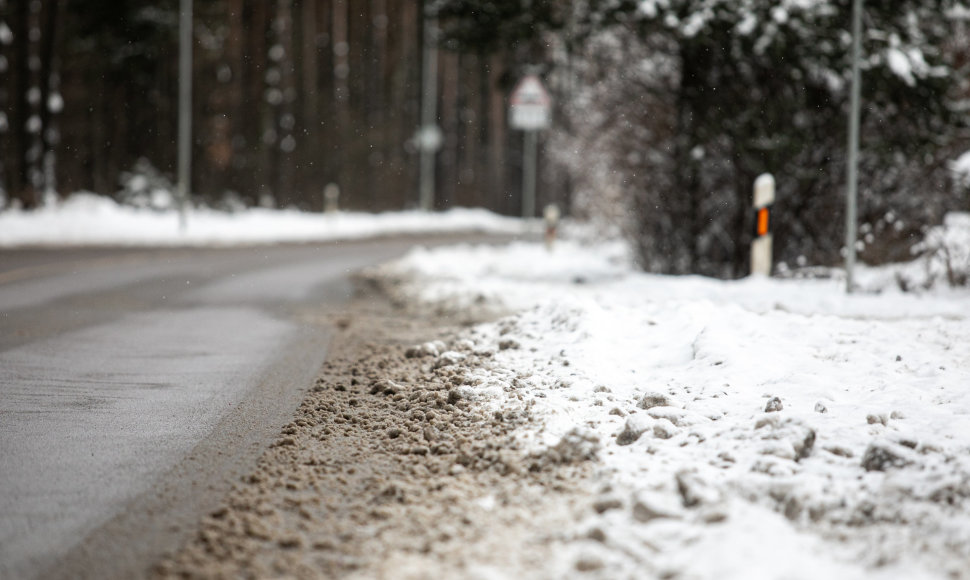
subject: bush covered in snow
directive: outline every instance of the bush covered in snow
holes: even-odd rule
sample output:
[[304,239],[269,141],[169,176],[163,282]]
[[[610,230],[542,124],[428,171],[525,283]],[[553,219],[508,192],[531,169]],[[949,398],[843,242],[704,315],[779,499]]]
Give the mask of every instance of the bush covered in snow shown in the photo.
[[[924,270],[920,282],[921,287],[928,288],[944,282],[952,287],[967,286],[970,281],[970,213],[950,213],[946,217],[942,225],[929,229],[924,239],[913,248],[920,256]],[[901,273],[898,278],[901,288],[908,289],[915,281]]]
[[161,211],[172,209],[175,207],[174,185],[171,180],[154,167],[148,159],[142,158],[137,161],[132,170],[122,173],[120,179],[122,189],[116,193],[116,200],[123,205],[139,208],[146,208]]

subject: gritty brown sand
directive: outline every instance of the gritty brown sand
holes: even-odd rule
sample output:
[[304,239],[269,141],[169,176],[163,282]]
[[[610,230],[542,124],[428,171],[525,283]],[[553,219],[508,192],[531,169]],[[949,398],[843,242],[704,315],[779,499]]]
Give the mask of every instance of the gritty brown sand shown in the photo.
[[[492,353],[455,340],[460,328],[450,319],[407,312],[372,291],[356,298],[349,311],[308,315],[328,318],[337,329],[324,370],[289,423],[263,455],[254,471],[233,487],[218,509],[200,518],[197,532],[183,548],[153,566],[153,578],[425,578],[505,576],[543,578],[563,570],[552,554],[567,538],[561,536],[590,505],[586,481],[590,465],[581,454],[528,454],[517,440],[517,429],[531,420],[527,405],[489,412],[462,397],[457,387],[470,381],[467,371],[488,363]],[[463,351],[464,359],[454,364],[413,346],[439,339],[448,350]]]

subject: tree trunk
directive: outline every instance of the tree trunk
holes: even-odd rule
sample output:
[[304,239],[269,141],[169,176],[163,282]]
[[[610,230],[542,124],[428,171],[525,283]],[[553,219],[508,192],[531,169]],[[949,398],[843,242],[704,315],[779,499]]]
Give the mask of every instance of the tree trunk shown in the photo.
[[[388,125],[392,131],[388,138],[390,172],[395,182],[401,184],[387,201],[397,207],[406,207],[416,205],[418,199],[417,190],[417,151],[411,140],[419,123],[420,98],[421,92],[420,68],[417,64],[420,58],[421,4],[419,0],[407,0],[394,3],[398,9],[388,30],[390,53],[388,67],[389,78],[387,100],[391,105],[388,111]],[[409,141],[413,147],[405,146]]]
[[25,154],[29,146],[26,122],[30,113],[27,97],[29,86],[28,52],[29,48],[27,31],[30,25],[30,14],[27,2],[19,1],[14,4],[13,24],[12,62],[9,87],[11,95],[10,118],[9,164],[8,176],[11,198],[16,201],[25,208],[33,208],[36,204],[36,199],[28,178],[28,167]]
[[458,179],[461,191],[459,195],[461,204],[470,207],[479,207],[483,205],[481,188],[478,182],[477,163],[478,163],[480,126],[482,119],[479,112],[474,106],[479,75],[477,73],[480,61],[477,55],[461,54],[460,59],[460,77],[462,81],[459,86],[460,117],[459,122],[459,144]]
[[342,204],[353,205],[355,192],[351,190],[348,157],[344,149],[349,145],[351,137],[349,129],[350,125],[349,89],[348,78],[350,71],[349,65],[348,12],[347,0],[333,0],[332,8],[331,33],[332,40],[333,68],[334,133],[331,139],[331,148],[336,165],[337,184],[341,188]]
[[257,158],[255,197],[260,205],[274,205],[273,191],[274,175],[274,153],[278,139],[275,133],[272,106],[266,101],[268,64],[268,53],[267,30],[270,18],[269,2],[252,2],[250,44],[248,52],[251,58],[252,74],[250,78],[249,107],[250,113],[246,118],[254,129],[253,150]]
[[297,123],[298,158],[302,167],[300,188],[303,192],[303,202],[307,208],[316,208],[318,203],[322,203],[320,192],[323,188],[322,179],[322,164],[318,158],[321,144],[321,135],[319,115],[320,96],[318,92],[319,77],[317,36],[318,32],[317,0],[302,0],[300,6],[300,60],[301,64],[299,84],[301,105],[300,118]]
[[54,121],[56,112],[60,110],[59,73],[57,69],[56,50],[58,38],[58,28],[59,2],[49,2],[44,5],[46,13],[42,15],[43,27],[41,31],[40,62],[40,120],[41,132],[40,136],[41,150],[40,166],[41,192],[46,197],[55,197],[57,193],[56,164],[56,149],[59,139],[58,131]]
[[0,30],[4,31],[0,41],[0,62],[5,63],[0,69],[0,210],[4,209],[8,201],[8,194],[11,190],[8,176],[10,165],[11,152],[8,148],[11,120],[8,115],[10,110],[10,100],[9,95],[11,83],[10,54],[9,46],[12,41],[7,35],[11,33],[7,20],[9,15],[6,0],[0,0]]
[[388,129],[385,120],[385,64],[387,60],[387,23],[386,0],[369,0],[369,22],[370,40],[369,53],[365,60],[367,84],[365,98],[367,108],[365,117],[368,127],[370,149],[365,160],[367,180],[366,188],[370,199],[369,206],[374,211],[388,209],[386,196],[386,184],[389,180],[384,177],[387,166],[385,162]]
[[491,201],[490,205],[494,210],[511,215],[516,215],[511,202],[511,193],[506,185],[506,153],[507,135],[504,96],[498,88],[503,71],[502,56],[494,55],[483,61],[487,77],[488,86],[487,90],[488,108],[486,117],[488,126],[487,133],[488,152],[486,169],[488,188]]
[[247,117],[245,105],[246,79],[245,54],[244,50],[245,40],[245,0],[228,0],[228,22],[229,30],[226,40],[224,58],[231,75],[228,88],[227,105],[229,127],[228,132],[231,143],[231,164],[228,182],[229,187],[237,192],[252,185],[252,173],[249,167],[249,158],[245,125]]
[[295,185],[296,139],[294,135],[295,121],[294,103],[296,96],[292,9],[292,0],[277,0],[277,19],[274,27],[278,35],[278,46],[282,48],[282,55],[277,62],[280,72],[280,83],[281,99],[277,114],[276,125],[279,135],[279,178],[277,190],[277,200],[284,206],[301,202],[295,196]]
[[440,76],[441,95],[440,102],[440,121],[444,138],[442,151],[439,157],[440,165],[438,173],[440,184],[437,206],[443,209],[453,206],[456,202],[458,178],[457,169],[459,107],[458,98],[459,64],[457,53],[446,52],[441,55]]

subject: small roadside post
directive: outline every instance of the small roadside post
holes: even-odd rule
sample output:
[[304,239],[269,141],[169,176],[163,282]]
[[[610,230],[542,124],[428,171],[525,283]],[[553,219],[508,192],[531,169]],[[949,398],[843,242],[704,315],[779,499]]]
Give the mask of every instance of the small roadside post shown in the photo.
[[340,187],[335,183],[330,183],[325,186],[323,194],[324,200],[324,213],[336,213],[339,209]]
[[510,100],[510,123],[513,129],[524,130],[522,204],[522,218],[535,218],[536,206],[536,179],[537,131],[546,128],[550,125],[551,111],[551,98],[538,76],[533,73],[522,78],[513,91]]
[[547,204],[544,209],[543,214],[545,225],[545,244],[547,251],[552,252],[556,238],[558,226],[560,219],[560,211],[558,206],[554,204]]
[[772,265],[772,237],[770,231],[770,207],[775,199],[775,178],[770,174],[766,173],[761,175],[755,180],[753,205],[756,217],[755,237],[751,247],[751,275],[757,275],[770,276]]

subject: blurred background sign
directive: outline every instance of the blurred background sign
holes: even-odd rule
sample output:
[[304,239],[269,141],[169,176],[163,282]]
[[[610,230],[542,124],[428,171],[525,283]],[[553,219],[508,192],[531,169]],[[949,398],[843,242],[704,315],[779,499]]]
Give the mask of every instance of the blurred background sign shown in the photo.
[[512,128],[524,130],[537,130],[549,128],[550,118],[551,98],[539,78],[535,75],[528,75],[521,80],[513,91],[510,101],[510,120]]

